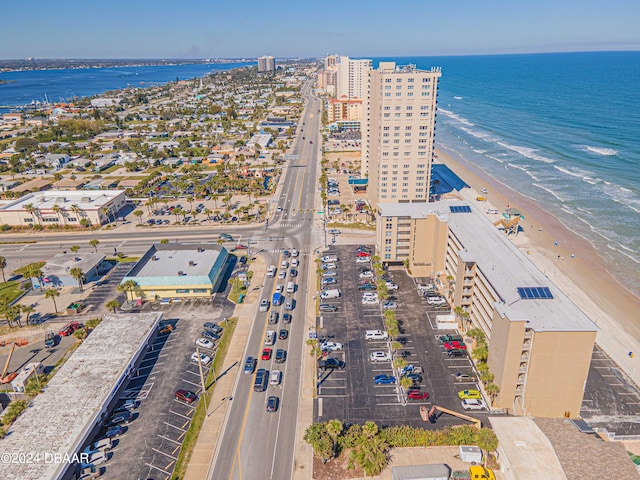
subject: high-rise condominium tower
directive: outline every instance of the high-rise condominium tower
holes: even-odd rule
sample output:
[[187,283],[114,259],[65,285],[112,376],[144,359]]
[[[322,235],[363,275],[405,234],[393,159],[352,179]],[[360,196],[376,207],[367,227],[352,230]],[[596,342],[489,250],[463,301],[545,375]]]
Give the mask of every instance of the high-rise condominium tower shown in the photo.
[[380,203],[396,203],[425,202],[429,201],[431,164],[433,154],[436,105],[438,83],[441,73],[439,67],[428,71],[419,70],[412,66],[396,66],[395,62],[380,62],[378,69],[368,71],[363,88],[364,92],[362,111],[362,176],[369,176],[368,197],[373,208]]

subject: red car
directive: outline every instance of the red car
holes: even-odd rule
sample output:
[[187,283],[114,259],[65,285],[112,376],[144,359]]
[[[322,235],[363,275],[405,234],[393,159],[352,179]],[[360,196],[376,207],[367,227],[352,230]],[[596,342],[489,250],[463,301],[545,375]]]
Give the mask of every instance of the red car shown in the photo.
[[270,360],[272,353],[272,349],[268,348],[264,348],[262,352],[262,360]]
[[235,250],[241,250],[249,248],[245,245],[239,244],[235,246]]
[[175,393],[174,398],[177,400],[182,401],[190,405],[198,398],[196,394],[193,392],[187,390],[181,389],[179,389],[175,391]]
[[466,344],[463,342],[455,341],[451,341],[453,342],[445,342],[443,347],[447,350],[458,349],[466,350],[467,348]]
[[357,253],[357,257],[369,257],[372,255],[368,252],[362,251],[360,251]]
[[430,398],[428,392],[423,392],[419,390],[410,390],[407,394],[407,398],[413,400],[426,399]]
[[78,322],[71,322],[58,332],[58,335],[63,336],[68,336],[72,335],[75,331],[82,327],[81,326]]

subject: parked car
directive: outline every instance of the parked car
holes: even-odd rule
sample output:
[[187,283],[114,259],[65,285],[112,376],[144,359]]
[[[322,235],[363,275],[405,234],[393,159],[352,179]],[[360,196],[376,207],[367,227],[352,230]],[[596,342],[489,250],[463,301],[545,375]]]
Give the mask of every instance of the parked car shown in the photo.
[[281,279],[285,279],[286,277],[286,270],[281,270],[278,274],[278,278]]
[[182,401],[188,404],[192,404],[196,401],[198,397],[194,392],[182,389],[179,389],[175,391],[174,399]]
[[386,301],[383,305],[383,309],[386,310],[393,310],[397,309],[397,305],[395,301]]
[[322,312],[334,312],[338,310],[338,307],[333,305],[327,304],[320,304],[319,309]]
[[398,290],[399,288],[400,287],[396,284],[390,281],[387,281],[386,284],[387,289],[390,290]]
[[383,374],[381,375],[377,375],[374,379],[374,383],[378,385],[381,384],[393,384],[397,383],[395,377],[389,375]]
[[341,343],[324,341],[321,345],[321,350],[326,351],[334,351],[341,350],[343,349],[343,345]]
[[212,349],[214,348],[214,344],[212,341],[205,338],[199,338],[195,341],[196,345],[202,348],[208,349]]
[[337,279],[333,277],[329,277],[331,278],[323,278],[321,282],[321,283],[323,286],[328,285],[333,285],[337,284]]
[[325,270],[333,270],[337,269],[337,267],[335,263],[323,263],[322,265],[322,269]]
[[321,262],[324,263],[331,263],[336,262],[339,260],[337,256],[335,255],[327,255],[322,257],[321,258]]
[[408,400],[409,399],[416,400],[420,400],[424,399],[425,400],[429,398],[429,396],[428,392],[423,392],[419,390],[415,389],[411,390],[408,391],[407,395]]
[[391,361],[392,359],[391,354],[387,352],[377,351],[376,352],[372,352],[370,355],[370,361],[375,362],[384,362]]
[[140,402],[133,400],[129,399],[131,400],[126,400],[123,404],[114,409],[114,413],[125,412],[129,412],[132,410],[137,409],[140,404]]
[[463,337],[459,335],[455,335],[447,334],[448,335],[443,335],[438,337],[439,342],[445,344],[443,343],[455,341],[460,342],[462,342],[463,341]]
[[364,282],[359,284],[358,285],[358,290],[363,291],[373,291],[377,290],[377,286],[373,283],[369,282]]
[[191,357],[191,361],[198,363],[198,362],[200,358],[200,362],[204,365],[208,365],[212,360],[210,357],[202,353],[198,354],[198,352],[193,352],[192,356]]
[[325,271],[322,275],[323,278],[334,277],[338,276],[338,272],[336,271],[331,270],[329,271]]
[[361,303],[364,305],[375,305],[379,304],[379,300],[378,297],[363,297]]
[[460,402],[464,410],[481,410],[486,408],[486,406],[485,402],[481,399],[464,399]]
[[420,374],[414,373],[408,373],[403,376],[410,379],[411,379],[414,384],[418,384],[422,382],[422,377]]
[[357,256],[358,257],[369,257],[372,255],[369,252],[365,251],[358,251]]
[[81,467],[78,472],[76,476],[76,480],[93,480],[100,477],[105,469],[106,468],[93,465],[90,465],[83,468]]
[[107,430],[104,436],[107,438],[112,438],[121,435],[126,431],[126,427],[125,427],[121,425],[117,425],[112,427]]
[[122,411],[115,414],[106,422],[105,427],[111,427],[117,425],[130,423],[133,419],[132,413],[128,411]]
[[217,334],[221,333],[223,330],[223,328],[216,324],[212,322],[207,322],[202,326],[207,329],[212,331]]
[[447,351],[447,355],[450,357],[464,357],[468,356],[468,354],[466,350],[458,349],[452,349]]
[[364,270],[359,273],[359,278],[365,279],[368,278],[373,278],[374,276],[374,275],[373,271],[369,270]]
[[356,263],[369,263],[371,259],[370,257],[357,257],[356,259]]
[[112,449],[113,444],[110,438],[105,438],[99,440],[88,446],[83,450],[83,453],[89,455],[101,451],[108,451]]
[[449,342],[445,342],[443,345],[446,350],[458,349],[461,350],[467,350],[467,345],[463,342],[456,341],[453,341]]
[[386,331],[378,330],[367,330],[365,333],[365,339],[368,340],[387,340],[388,338],[388,334]]
[[202,337],[204,337],[209,339],[213,341],[216,341],[220,339],[220,336],[211,331],[207,330],[203,330],[201,333]]
[[58,332],[58,335],[62,337],[71,335],[77,330],[83,326],[79,323],[77,322],[70,322]]
[[279,397],[275,396],[269,396],[268,399],[266,409],[267,412],[275,412],[278,410],[279,404]]
[[460,372],[456,372],[454,375],[455,380],[459,382],[475,382],[478,378],[474,375],[467,374]]
[[327,357],[318,361],[318,368],[323,371],[329,369],[343,369],[347,366],[345,362],[331,357]]
[[467,390],[463,390],[458,392],[458,397],[461,399],[479,399],[483,398],[479,390],[473,389],[469,389]]

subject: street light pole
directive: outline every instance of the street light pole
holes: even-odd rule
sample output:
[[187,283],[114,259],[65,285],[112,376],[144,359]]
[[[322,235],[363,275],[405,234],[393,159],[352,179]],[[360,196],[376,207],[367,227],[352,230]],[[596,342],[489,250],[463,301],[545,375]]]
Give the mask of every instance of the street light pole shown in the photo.
[[201,355],[199,348],[196,348],[197,357],[200,377],[202,390],[202,397],[204,401],[205,407],[205,413],[208,410],[206,398],[206,389],[205,380],[202,367],[202,363],[200,355]]

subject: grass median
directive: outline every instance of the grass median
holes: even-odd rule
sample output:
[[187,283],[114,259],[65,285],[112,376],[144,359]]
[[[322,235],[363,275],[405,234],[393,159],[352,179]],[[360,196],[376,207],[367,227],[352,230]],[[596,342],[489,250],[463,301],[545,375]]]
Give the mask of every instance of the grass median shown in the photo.
[[[200,398],[197,405],[180,451],[172,477],[172,480],[179,480],[184,478],[186,471],[188,465],[202,427],[206,415],[205,402]],[[206,388],[206,403],[208,406],[216,386],[214,375],[222,373],[222,368],[237,322],[237,318],[231,317],[227,321],[223,335],[220,340],[214,360],[205,382]]]

